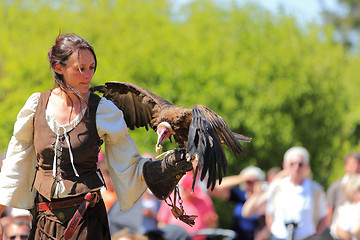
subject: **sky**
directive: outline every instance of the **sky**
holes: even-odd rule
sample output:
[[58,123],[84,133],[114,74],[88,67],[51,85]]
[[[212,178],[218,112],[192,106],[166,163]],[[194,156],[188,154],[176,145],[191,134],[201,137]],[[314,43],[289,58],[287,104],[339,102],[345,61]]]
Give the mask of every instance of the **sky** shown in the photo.
[[[314,21],[321,24],[321,20],[320,13],[322,9],[322,5],[328,9],[336,9],[336,0],[257,0],[257,2],[274,13],[279,12],[279,6],[282,6],[284,8],[285,12],[296,17],[299,21],[310,22]],[[245,2],[245,0],[239,0],[241,1]]]
[[[304,23],[315,22],[321,24],[322,22],[320,14],[321,10],[322,12],[322,7],[324,7],[331,10],[336,9],[337,5],[337,0],[235,0],[239,3],[247,3],[256,2],[272,12],[275,13],[279,12],[281,5],[287,14],[295,16],[299,21]],[[184,4],[191,2],[193,0],[171,0],[174,4],[174,10],[178,9]],[[216,0],[220,3],[229,1],[232,2],[232,0]]]

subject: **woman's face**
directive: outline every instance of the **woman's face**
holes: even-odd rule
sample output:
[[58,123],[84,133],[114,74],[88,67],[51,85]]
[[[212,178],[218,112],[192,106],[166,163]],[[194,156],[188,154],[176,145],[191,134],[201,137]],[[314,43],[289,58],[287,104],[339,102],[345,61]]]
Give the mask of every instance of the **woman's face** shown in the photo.
[[93,55],[90,51],[85,49],[80,49],[82,50],[75,51],[69,58],[65,67],[58,63],[55,65],[55,69],[58,73],[63,75],[64,80],[67,85],[77,90],[82,94],[88,93],[89,86],[93,77],[95,70],[95,59]]

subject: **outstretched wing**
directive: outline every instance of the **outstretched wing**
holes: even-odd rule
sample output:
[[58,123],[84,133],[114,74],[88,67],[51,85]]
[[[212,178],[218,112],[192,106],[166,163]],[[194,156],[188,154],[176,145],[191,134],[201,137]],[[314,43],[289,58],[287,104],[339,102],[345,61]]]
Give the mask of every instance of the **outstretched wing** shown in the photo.
[[211,191],[215,186],[217,177],[221,183],[222,176],[226,174],[227,164],[226,156],[222,144],[225,144],[236,157],[239,154],[243,153],[243,149],[239,141],[244,141],[249,142],[251,138],[232,132],[224,120],[208,107],[201,105],[195,105],[192,111],[193,117],[189,130],[189,135],[187,149],[191,157],[197,153],[198,157],[198,162],[194,174],[194,180],[201,169],[200,180],[203,180],[208,172],[208,177],[207,188],[211,187]]
[[145,127],[148,131],[148,127],[152,118],[153,113],[158,112],[163,105],[171,104],[171,103],[149,91],[135,84],[127,82],[108,82],[103,85],[98,85],[91,88],[91,91],[95,92],[96,91],[103,93],[103,96],[114,103],[124,114],[124,118],[127,125],[132,131],[134,128]]

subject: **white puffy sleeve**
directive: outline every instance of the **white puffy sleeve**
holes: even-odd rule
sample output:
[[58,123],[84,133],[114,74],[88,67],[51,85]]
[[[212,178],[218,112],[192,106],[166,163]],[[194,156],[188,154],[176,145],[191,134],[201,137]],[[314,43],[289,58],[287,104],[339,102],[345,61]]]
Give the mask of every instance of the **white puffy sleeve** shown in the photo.
[[142,177],[144,163],[150,160],[147,158],[142,158],[135,143],[128,133],[128,129],[123,117],[123,113],[110,101],[104,98],[102,98],[97,109],[96,120],[97,128],[99,136],[105,141],[105,159],[119,202],[121,211],[129,208],[140,198],[147,187],[145,182]]
[[23,107],[18,114],[14,127],[13,135],[8,146],[6,157],[3,161],[3,165],[1,169],[0,178],[0,204],[7,206],[25,209],[33,208],[35,192],[32,186],[35,173],[35,151],[33,143],[33,120],[38,102],[40,93],[33,93],[28,99]]

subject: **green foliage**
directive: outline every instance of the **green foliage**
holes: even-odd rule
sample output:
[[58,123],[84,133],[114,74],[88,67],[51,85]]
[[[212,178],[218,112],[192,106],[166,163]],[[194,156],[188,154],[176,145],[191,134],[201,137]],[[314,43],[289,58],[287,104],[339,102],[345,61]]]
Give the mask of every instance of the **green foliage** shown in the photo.
[[360,22],[360,5],[359,1],[355,0],[337,0],[337,7],[332,9],[330,8],[326,8],[322,3],[323,7],[322,13],[325,23],[329,24],[337,29],[336,30],[334,36],[334,40],[343,44],[346,48],[353,47],[356,43],[354,36],[359,34]]
[[[229,167],[228,174],[237,174],[244,167],[252,163],[266,170],[274,166],[281,166],[283,153],[292,145],[301,145],[309,149],[314,178],[326,187],[330,181],[342,175],[342,159],[346,152],[359,148],[360,126],[358,100],[358,78],[357,69],[359,58],[347,55],[340,46],[331,42],[332,28],[322,29],[316,26],[299,27],[294,19],[288,16],[274,16],[258,6],[241,6],[231,4],[224,7],[208,1],[194,1],[175,12],[168,1],[160,0],[148,1],[144,0],[118,1],[101,0],[85,1],[16,1],[0,1],[0,101],[1,105],[0,132],[0,149],[5,150],[11,136],[16,115],[32,92],[50,89],[53,83],[46,56],[59,32],[74,32],[86,38],[95,48],[99,64],[94,80],[94,85],[110,81],[129,81],[140,85],[175,104],[191,107],[196,104],[202,104],[211,108],[224,118],[232,130],[254,138],[251,143],[242,143],[247,154],[238,160],[228,153]],[[142,152],[154,151],[157,136],[152,130],[138,129],[130,133]],[[174,144],[166,143],[165,148],[173,148]]]

